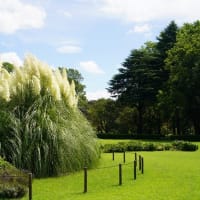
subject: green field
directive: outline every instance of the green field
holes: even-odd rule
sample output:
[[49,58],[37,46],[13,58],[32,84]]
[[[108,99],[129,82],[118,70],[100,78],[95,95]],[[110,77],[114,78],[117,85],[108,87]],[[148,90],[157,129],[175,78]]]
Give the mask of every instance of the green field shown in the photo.
[[[136,182],[133,179],[133,167],[132,163],[134,155],[132,152],[126,154],[126,165],[122,165],[123,173],[123,182],[122,186],[118,186],[118,164],[123,162],[123,156],[121,153],[117,153],[115,157],[115,161],[112,161],[112,154],[102,154],[98,168],[100,169],[92,169],[88,171],[88,193],[84,194],[83,191],[83,171],[65,176],[55,178],[35,179],[33,183],[33,200],[103,200],[107,199],[120,200],[122,199],[129,200],[199,200],[200,196],[200,150],[193,152],[167,151],[157,152],[141,152],[137,153],[144,157],[145,163],[145,168],[143,176],[138,170],[138,174]],[[27,195],[23,200],[28,199]]]

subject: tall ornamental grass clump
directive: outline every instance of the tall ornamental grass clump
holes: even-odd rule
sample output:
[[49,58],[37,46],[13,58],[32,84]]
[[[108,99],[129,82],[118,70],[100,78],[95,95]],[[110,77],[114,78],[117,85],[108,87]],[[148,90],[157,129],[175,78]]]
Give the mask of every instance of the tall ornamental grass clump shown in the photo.
[[25,59],[23,67],[14,67],[13,72],[9,73],[3,68],[0,69],[0,102],[1,106],[0,115],[0,155],[19,168],[31,170],[37,177],[53,176],[68,172],[79,170],[85,166],[89,167],[96,163],[99,157],[99,149],[95,135],[93,130],[87,121],[80,112],[77,107],[78,97],[76,96],[74,83],[69,83],[67,76],[66,71],[52,70],[48,65],[41,62],[33,56],[29,55]]

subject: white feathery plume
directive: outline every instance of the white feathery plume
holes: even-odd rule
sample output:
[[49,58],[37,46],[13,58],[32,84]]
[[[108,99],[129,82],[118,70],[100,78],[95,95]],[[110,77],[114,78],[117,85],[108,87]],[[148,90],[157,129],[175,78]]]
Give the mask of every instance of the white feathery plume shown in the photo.
[[25,68],[27,72],[30,77],[35,76],[39,78],[40,77],[40,73],[38,67],[39,65],[40,67],[40,62],[36,59],[37,58],[31,55],[27,55],[29,56],[25,57],[24,64],[24,68]]
[[56,99],[54,100],[60,101],[61,99],[60,89],[55,77],[53,75],[52,77],[51,90],[52,96]]
[[71,107],[77,107],[78,98],[77,98],[75,90],[75,86],[74,81],[70,84],[68,80],[67,73],[65,69],[62,70],[62,72],[58,69],[54,71],[46,64],[40,61],[35,57],[30,54],[26,56],[23,67],[18,67],[14,66],[14,69],[12,73],[8,73],[7,70],[0,68],[0,91],[1,97],[7,101],[9,101],[11,97],[19,94],[23,95],[24,89],[25,91],[27,85],[31,85],[34,95],[41,95],[41,90],[49,92],[56,101],[60,101],[62,100]]
[[39,78],[34,75],[32,78],[32,84],[33,90],[36,95],[39,95],[41,90],[41,87]]

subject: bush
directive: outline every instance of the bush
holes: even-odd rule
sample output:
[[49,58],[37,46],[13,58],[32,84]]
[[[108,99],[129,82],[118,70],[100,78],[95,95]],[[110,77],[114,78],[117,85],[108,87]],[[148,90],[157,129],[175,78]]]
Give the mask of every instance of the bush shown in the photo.
[[142,135],[134,134],[126,134],[114,133],[112,134],[108,133],[100,134],[101,133],[97,134],[97,137],[103,139],[133,139],[150,140],[161,140],[172,141],[176,140],[191,141],[200,141],[200,135],[183,135],[179,136],[170,134],[166,135],[147,134],[140,134]]
[[5,162],[0,156],[0,199],[9,198],[19,198],[23,197],[26,193],[27,192],[28,180],[28,176],[24,173],[18,170],[7,162]]
[[116,144],[107,144],[103,146],[103,151],[107,153],[116,152],[122,152],[126,151],[126,147],[124,143],[120,143]]
[[131,142],[127,143],[126,147],[127,145],[127,149],[125,150],[130,151],[142,151],[143,149],[143,144],[140,142]]
[[189,142],[180,141],[176,141],[172,143],[164,144],[155,143],[151,142],[143,142],[135,141],[137,142],[133,142],[123,143],[121,142],[117,144],[107,144],[103,146],[103,152],[109,153],[111,152],[115,152],[134,151],[157,151],[172,150],[191,151],[195,151],[198,149],[198,145],[193,144]]
[[23,197],[26,193],[26,188],[20,185],[15,185],[11,186],[7,185],[7,186],[0,187],[0,198],[19,198]]
[[198,145],[188,142],[182,141],[175,141],[172,143],[172,147],[176,150],[187,151],[194,151],[198,150]]
[[153,143],[144,143],[143,146],[143,151],[153,151],[157,150],[157,145]]

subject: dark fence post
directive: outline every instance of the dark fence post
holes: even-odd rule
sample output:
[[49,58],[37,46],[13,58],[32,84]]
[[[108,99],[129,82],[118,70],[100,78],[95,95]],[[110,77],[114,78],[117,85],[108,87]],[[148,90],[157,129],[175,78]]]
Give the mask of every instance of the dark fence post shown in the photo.
[[32,173],[30,173],[28,174],[29,182],[28,180],[29,190],[29,200],[32,200]]
[[141,161],[141,171],[143,175],[144,173],[144,158],[142,156]]
[[123,161],[125,164],[126,160],[126,152],[124,150],[123,155]]
[[119,164],[119,185],[122,185],[122,164]]
[[141,155],[139,155],[139,170],[141,170]]
[[135,152],[134,156],[135,154],[136,167],[137,165],[137,153]]
[[114,162],[115,155],[114,154],[114,150],[112,153],[112,159]]
[[84,193],[87,193],[87,167],[84,167]]
[[137,164],[135,163],[137,163],[135,159],[134,161],[134,180],[136,180],[136,170]]

